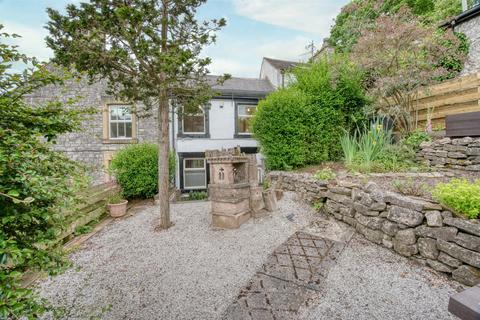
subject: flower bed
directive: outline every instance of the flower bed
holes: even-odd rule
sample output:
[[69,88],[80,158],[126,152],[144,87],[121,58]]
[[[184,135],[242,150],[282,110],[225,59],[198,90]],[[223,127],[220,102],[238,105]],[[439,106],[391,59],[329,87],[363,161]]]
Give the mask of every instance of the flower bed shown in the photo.
[[466,285],[472,286],[480,282],[480,224],[478,220],[472,220],[456,217],[437,202],[428,198],[408,196],[386,189],[371,181],[354,181],[341,177],[328,181],[319,180],[306,173],[270,172],[269,177],[274,188],[298,193],[302,198],[311,203],[324,202],[323,211],[339,220],[343,221],[353,227],[368,240],[391,249],[400,254],[438,271],[453,275],[454,279]]

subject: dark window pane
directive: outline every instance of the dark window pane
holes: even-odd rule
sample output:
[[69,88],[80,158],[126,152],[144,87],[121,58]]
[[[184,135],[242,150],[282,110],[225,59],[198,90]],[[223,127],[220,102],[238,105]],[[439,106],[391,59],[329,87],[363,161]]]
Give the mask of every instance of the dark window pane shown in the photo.
[[132,124],[133,123],[129,122],[127,123],[126,124],[126,134],[125,136],[129,138],[133,137],[132,136]]
[[183,128],[183,132],[190,133],[201,133],[205,132],[204,119],[204,115],[184,115],[184,119],[183,123],[184,127]]
[[185,168],[188,169],[200,168],[204,168],[204,159],[186,159],[185,162]]
[[118,137],[117,130],[117,123],[111,123],[110,126],[110,138],[116,138]]
[[125,123],[119,123],[118,126],[118,137],[125,137]]

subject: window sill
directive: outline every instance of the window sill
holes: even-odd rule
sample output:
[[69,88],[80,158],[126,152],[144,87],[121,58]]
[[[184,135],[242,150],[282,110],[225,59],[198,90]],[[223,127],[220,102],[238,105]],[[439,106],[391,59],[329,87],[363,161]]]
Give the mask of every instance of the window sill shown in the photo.
[[234,138],[237,139],[253,139],[253,135],[251,134],[240,134],[236,133],[235,135],[234,133]]
[[103,139],[103,144],[133,144],[138,143],[138,139],[136,138],[132,138],[130,139]]
[[210,134],[190,134],[178,133],[177,136],[177,138],[204,138],[202,139],[208,138],[206,139],[210,138]]

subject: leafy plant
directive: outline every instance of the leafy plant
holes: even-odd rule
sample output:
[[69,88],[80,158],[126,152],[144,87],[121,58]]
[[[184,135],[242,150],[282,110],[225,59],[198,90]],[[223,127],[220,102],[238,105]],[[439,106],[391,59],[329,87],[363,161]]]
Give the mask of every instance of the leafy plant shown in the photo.
[[368,102],[365,96],[362,85],[362,76],[351,63],[340,57],[335,57],[328,61],[324,60],[299,67],[294,71],[296,81],[288,87],[275,91],[260,102],[253,120],[253,129],[254,135],[261,145],[262,151],[266,158],[265,162],[268,169],[290,170],[312,164],[338,159],[341,154],[341,147],[338,142],[340,138],[342,129],[349,129],[355,127],[357,123],[362,122],[364,115],[364,107]]
[[421,143],[427,141],[431,141],[431,136],[427,133],[423,131],[419,130],[415,130],[407,135],[403,141],[403,145],[404,144],[409,147],[416,151],[417,150],[418,150]]
[[328,168],[324,168],[317,171],[314,176],[316,179],[323,180],[330,180],[335,178],[336,176],[336,174],[332,169]]
[[208,198],[208,193],[204,191],[190,191],[189,194],[189,200],[204,200]]
[[409,179],[403,180],[394,180],[392,184],[398,192],[404,194],[404,195],[419,196],[424,196],[427,192],[428,194],[428,186],[427,184],[415,181],[412,177],[407,178]]
[[466,179],[459,179],[455,178],[446,183],[440,183],[435,186],[432,193],[433,197],[439,201],[444,205],[450,208],[457,213],[465,216],[471,219],[476,219],[480,214],[480,180],[476,180],[475,182],[470,182]]
[[[47,308],[44,303],[31,289],[22,287],[20,283],[23,272],[41,270],[52,274],[60,271],[68,265],[61,249],[54,246],[55,241],[64,226],[64,212],[78,203],[77,195],[88,183],[81,167],[61,153],[54,151],[52,147],[59,135],[77,130],[86,110],[70,107],[74,101],[69,99],[63,103],[55,100],[30,105],[26,104],[27,96],[43,86],[50,85],[61,85],[65,79],[60,69],[57,74],[52,74],[47,66],[17,51],[17,47],[6,44],[10,36],[2,31],[0,27],[0,209],[0,319],[38,318]],[[27,68],[19,74],[11,68],[14,63]]]
[[[158,191],[158,149],[156,145],[151,143],[142,143],[128,146],[118,151],[113,157],[110,168],[122,188],[123,196],[128,199],[139,197],[142,198],[152,198]],[[170,163],[169,167],[174,173],[170,172],[170,176],[174,175],[175,169],[175,156],[169,156]]]
[[118,204],[124,202],[125,200],[122,196],[121,194],[116,194],[109,197],[107,203],[110,204]]
[[341,137],[340,142],[344,156],[344,161],[346,166],[348,167],[352,166],[358,153],[358,143],[356,135],[354,133],[353,135],[346,131],[345,130],[345,134]]

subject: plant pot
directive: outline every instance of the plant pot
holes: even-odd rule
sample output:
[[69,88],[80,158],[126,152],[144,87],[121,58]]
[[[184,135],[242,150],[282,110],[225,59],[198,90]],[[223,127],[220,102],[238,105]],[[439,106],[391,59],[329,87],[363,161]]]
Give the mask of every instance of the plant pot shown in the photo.
[[107,204],[107,207],[110,214],[110,216],[115,218],[124,216],[126,214],[127,208],[128,200],[124,200],[123,202],[115,204]]

